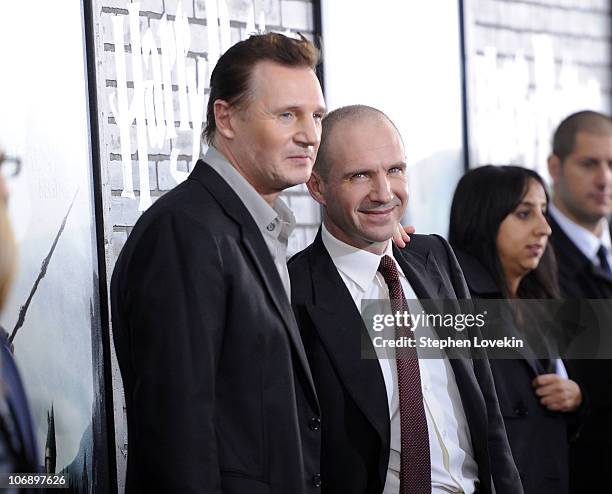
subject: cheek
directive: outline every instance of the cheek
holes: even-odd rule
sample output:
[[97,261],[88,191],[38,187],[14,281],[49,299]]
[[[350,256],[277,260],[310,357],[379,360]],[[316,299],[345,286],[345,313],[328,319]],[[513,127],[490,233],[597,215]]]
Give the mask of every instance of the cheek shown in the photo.
[[496,241],[497,250],[499,254],[500,258],[508,259],[514,256],[515,250],[516,237],[518,234],[518,229],[512,223],[511,219],[506,218],[500,225],[497,236]]
[[392,187],[393,193],[404,202],[408,199],[408,186],[407,182],[405,178],[397,178]]

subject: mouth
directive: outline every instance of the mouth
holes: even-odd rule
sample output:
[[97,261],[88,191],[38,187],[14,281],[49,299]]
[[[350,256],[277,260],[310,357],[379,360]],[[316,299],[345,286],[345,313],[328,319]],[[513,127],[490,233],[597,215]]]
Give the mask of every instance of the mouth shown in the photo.
[[543,253],[544,249],[544,246],[540,244],[531,244],[526,247],[526,248],[530,253],[533,257],[539,256]]
[[591,196],[597,203],[601,203],[603,204],[611,202],[612,198],[612,194],[610,193],[595,193],[591,194]]
[[313,161],[313,160],[312,156],[305,154],[303,155],[296,155],[288,156],[288,159],[293,162],[305,163],[309,163]]
[[379,215],[383,215],[387,214],[391,212],[395,209],[395,206],[392,206],[392,207],[380,210],[363,210],[359,211],[365,214]]
[[390,206],[392,207],[387,207],[383,209],[365,210],[358,210],[358,212],[366,216],[370,219],[374,221],[386,222],[390,218],[391,218],[397,206]]

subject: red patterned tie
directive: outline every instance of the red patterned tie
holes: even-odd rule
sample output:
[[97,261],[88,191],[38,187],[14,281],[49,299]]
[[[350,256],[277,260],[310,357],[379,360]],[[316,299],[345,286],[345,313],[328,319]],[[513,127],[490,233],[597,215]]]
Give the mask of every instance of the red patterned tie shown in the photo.
[[[399,401],[401,428],[400,494],[431,494],[431,467],[428,431],[421,387],[419,364],[416,348],[397,348],[396,356],[399,391]],[[408,307],[394,260],[386,254],[381,260],[378,270],[382,275],[388,287],[393,311],[408,311]],[[413,337],[410,328],[396,328],[399,337],[405,331],[405,336]]]

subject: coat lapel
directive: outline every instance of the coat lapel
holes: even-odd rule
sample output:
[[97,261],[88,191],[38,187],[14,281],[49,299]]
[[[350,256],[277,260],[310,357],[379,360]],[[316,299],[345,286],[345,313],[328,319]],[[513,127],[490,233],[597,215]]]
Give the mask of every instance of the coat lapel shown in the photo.
[[449,293],[445,286],[438,267],[430,252],[424,253],[419,252],[410,249],[410,244],[403,251],[394,246],[393,249],[394,256],[400,265],[407,279],[414,291],[418,299],[432,299],[448,297]]
[[294,315],[287,295],[269,250],[262,235],[252,217],[238,196],[229,186],[212,168],[202,161],[198,161],[194,170],[190,176],[194,178],[206,188],[215,198],[227,213],[240,227],[244,246],[263,281],[265,287],[283,321],[309,384],[316,400],[315,388],[305,352]]
[[[394,246],[394,255],[419,300],[429,299],[428,309],[435,310],[442,313],[445,309],[442,300],[448,301],[456,299],[453,288],[447,284],[431,251],[424,253],[411,250],[409,245],[401,251]],[[486,404],[475,375],[472,361],[464,356],[460,358],[453,358],[454,352],[447,351],[449,362],[453,371],[470,431],[472,439],[487,437],[487,429]],[[454,311],[460,309],[458,304],[453,307]]]
[[314,296],[313,303],[306,306],[322,343],[325,347],[333,364],[352,398],[381,437],[383,448],[388,448],[390,440],[389,423],[389,412],[385,385],[379,362],[376,358],[362,358],[362,351],[370,355],[374,355],[374,349],[360,314],[350,294],[323,244],[319,230],[309,255],[309,260],[311,267]]
[[550,214],[548,220],[552,230],[552,239],[559,262],[560,269],[567,272],[570,279],[580,276],[595,277],[601,281],[612,285],[612,276],[599,266],[592,263],[580,250],[558,224]]

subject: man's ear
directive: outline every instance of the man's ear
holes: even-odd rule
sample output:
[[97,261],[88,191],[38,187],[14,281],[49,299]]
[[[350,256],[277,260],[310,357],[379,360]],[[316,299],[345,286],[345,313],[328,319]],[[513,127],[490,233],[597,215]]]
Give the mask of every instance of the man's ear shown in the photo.
[[233,139],[235,136],[235,132],[233,128],[231,118],[234,112],[233,108],[226,100],[217,99],[214,103],[214,114],[216,126],[216,132],[224,137],[228,139]]
[[558,181],[561,174],[561,169],[562,165],[560,159],[554,154],[549,155],[547,162],[548,164],[548,170],[554,184]]
[[309,192],[313,199],[323,206],[327,205],[326,204],[323,193],[324,193],[325,184],[322,178],[318,174],[317,172],[313,171],[310,178],[306,183]]

